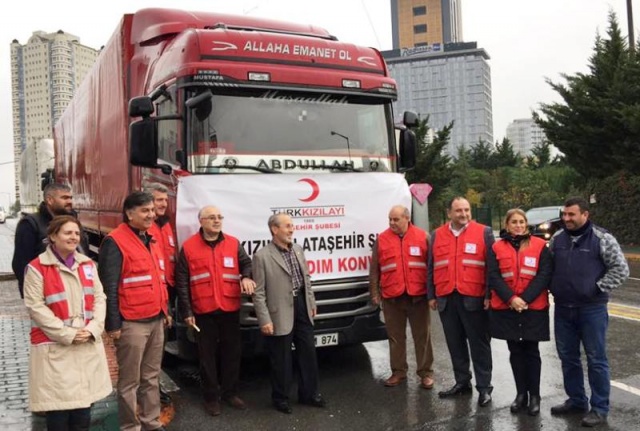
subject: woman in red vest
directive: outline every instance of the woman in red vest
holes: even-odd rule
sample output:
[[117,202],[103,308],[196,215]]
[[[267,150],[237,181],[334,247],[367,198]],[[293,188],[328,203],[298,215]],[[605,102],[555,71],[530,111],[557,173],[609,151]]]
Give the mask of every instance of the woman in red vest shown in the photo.
[[529,415],[534,416],[540,413],[540,384],[541,362],[538,342],[549,340],[549,315],[548,288],[552,271],[552,258],[545,241],[530,235],[525,213],[519,209],[511,209],[506,214],[504,228],[500,234],[500,239],[492,245],[496,257],[489,260],[489,283],[491,290],[491,309],[490,328],[492,337],[506,340],[510,353],[510,361],[518,394],[510,407],[512,414],[527,409]]
[[49,244],[44,252],[30,262],[26,269],[24,287],[24,300],[32,321],[29,372],[29,409],[34,412],[46,412],[47,429],[51,431],[62,430],[89,430],[91,420],[90,413],[91,405],[113,392],[102,338],[106,308],[106,298],[93,260],[75,251],[80,241],[81,225],[73,216],[57,216],[50,222],[47,234]]

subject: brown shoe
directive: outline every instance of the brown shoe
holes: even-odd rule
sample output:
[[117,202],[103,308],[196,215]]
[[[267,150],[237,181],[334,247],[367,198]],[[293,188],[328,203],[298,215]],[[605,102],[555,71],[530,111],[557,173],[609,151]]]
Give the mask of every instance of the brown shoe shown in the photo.
[[209,415],[214,416],[219,416],[221,413],[221,407],[219,402],[217,401],[208,401],[210,402],[205,402],[205,409]]
[[406,376],[402,376],[397,374],[392,374],[386,381],[385,379],[384,385],[387,387],[393,387],[397,386],[406,380]]
[[429,376],[426,376],[421,379],[421,387],[428,390],[432,389],[434,385],[434,380],[433,378]]
[[229,397],[225,397],[224,400],[228,405],[238,410],[244,410],[248,409],[246,404],[242,399],[235,395]]

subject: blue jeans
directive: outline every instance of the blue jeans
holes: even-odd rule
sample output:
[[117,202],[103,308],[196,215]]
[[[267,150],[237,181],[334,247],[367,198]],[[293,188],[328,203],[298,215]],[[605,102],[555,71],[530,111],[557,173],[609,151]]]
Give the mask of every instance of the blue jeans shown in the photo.
[[554,317],[556,344],[558,354],[562,364],[565,391],[569,397],[570,402],[576,407],[587,409],[589,401],[585,393],[583,372],[580,354],[581,341],[587,357],[588,375],[589,384],[591,389],[591,409],[605,416],[609,413],[610,374],[606,350],[606,335],[608,324],[607,304],[592,304],[579,307],[568,307],[556,305]]

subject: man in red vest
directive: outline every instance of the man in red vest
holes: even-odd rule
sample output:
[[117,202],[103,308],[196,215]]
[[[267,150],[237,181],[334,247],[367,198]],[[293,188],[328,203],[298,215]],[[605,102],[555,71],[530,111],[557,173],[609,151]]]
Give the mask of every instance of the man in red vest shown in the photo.
[[[163,254],[165,269],[165,277],[169,299],[169,312],[173,316],[173,309],[175,301],[174,277],[176,256],[176,241],[167,211],[169,201],[168,194],[168,188],[162,184],[158,183],[151,183],[143,189],[151,193],[153,197],[155,215],[155,219],[151,227],[148,232],[156,241]],[[160,396],[161,404],[166,405],[171,403],[171,397],[160,385]]]
[[153,196],[148,192],[134,191],[125,199],[123,207],[124,222],[111,232],[102,243],[99,255],[99,274],[107,295],[107,315],[104,328],[115,341],[119,375],[117,384],[118,398],[118,411],[120,430],[164,430],[160,418],[159,378],[163,349],[165,325],[170,327],[171,319],[168,313],[168,298],[164,274],[165,263],[162,251],[153,237],[148,232],[155,218]]
[[380,234],[372,249],[372,258],[369,278],[372,303],[377,305],[382,302],[386,328],[389,340],[391,375],[384,383],[386,387],[394,387],[406,380],[408,367],[406,359],[406,327],[409,320],[416,351],[417,373],[421,380],[421,386],[426,389],[431,389],[434,383],[433,376],[433,353],[430,332],[430,311],[426,294],[428,238],[425,232],[410,223],[410,211],[405,206],[394,206],[389,213],[389,228]]
[[253,295],[255,284],[251,277],[251,259],[242,247],[238,239],[221,231],[223,218],[218,207],[208,206],[201,209],[198,216],[201,227],[198,232],[185,241],[179,256],[176,271],[176,288],[179,300],[180,314],[188,325],[199,329],[197,336],[203,393],[206,411],[214,417],[221,414],[220,398],[235,409],[246,410],[246,404],[237,394],[241,357],[241,337],[239,315],[242,294]]
[[471,211],[469,202],[464,197],[455,197],[450,201],[447,214],[450,221],[431,233],[428,263],[428,297],[431,308],[439,310],[441,320],[454,371],[455,383],[450,389],[438,393],[441,398],[451,397],[472,391],[469,352],[473,361],[476,387],[479,393],[478,403],[482,408],[491,402],[491,393],[493,388],[491,384],[492,362],[490,339],[488,309],[490,303],[487,286],[488,273],[486,267],[487,258],[492,251],[494,240],[491,228],[475,222],[471,220]]
[[[176,245],[175,236],[167,213],[168,203],[168,188],[162,184],[156,183],[152,183],[145,187],[145,191],[152,193],[155,215],[155,219],[148,233],[156,240],[162,251],[165,265],[165,275],[168,291],[171,297],[175,296],[172,293],[175,282],[174,278],[176,255]],[[171,301],[169,305],[173,305]]]

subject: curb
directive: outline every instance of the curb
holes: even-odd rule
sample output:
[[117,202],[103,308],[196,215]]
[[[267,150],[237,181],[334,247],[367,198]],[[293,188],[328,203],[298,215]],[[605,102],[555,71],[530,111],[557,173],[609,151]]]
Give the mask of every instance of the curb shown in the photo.
[[624,255],[627,260],[630,261],[636,262],[640,262],[640,254],[636,253],[625,253]]
[[8,281],[15,280],[16,278],[14,274],[12,273],[0,273],[0,281]]

